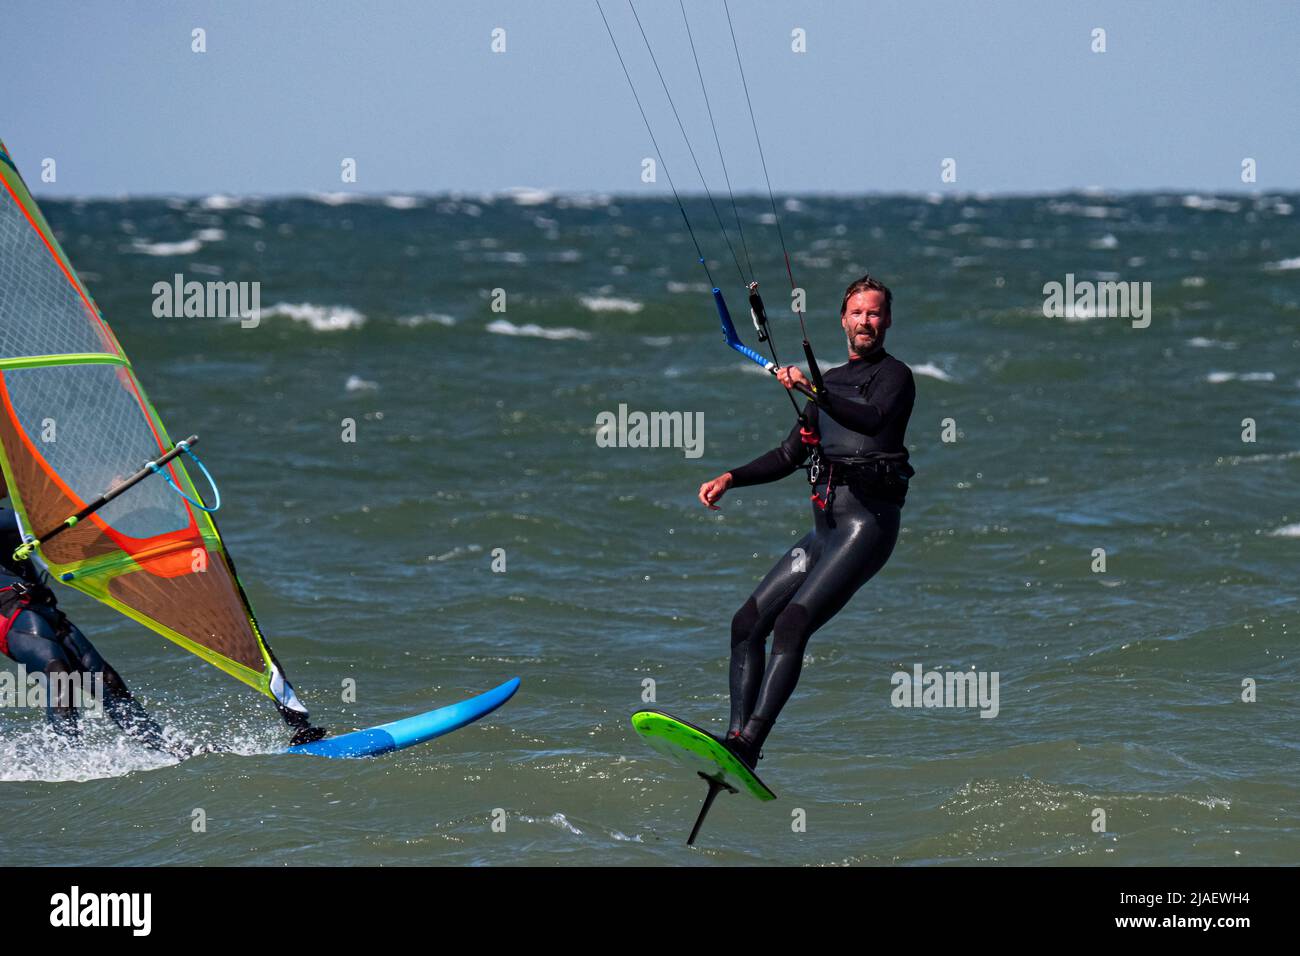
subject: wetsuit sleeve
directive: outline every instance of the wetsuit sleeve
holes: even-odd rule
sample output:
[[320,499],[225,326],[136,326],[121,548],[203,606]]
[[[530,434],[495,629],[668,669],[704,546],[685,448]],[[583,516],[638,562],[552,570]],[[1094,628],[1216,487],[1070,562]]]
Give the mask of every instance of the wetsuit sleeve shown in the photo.
[[915,400],[915,385],[910,370],[899,362],[894,368],[882,369],[882,376],[889,376],[883,381],[877,381],[870,401],[856,401],[826,391],[823,411],[841,425],[864,435],[875,435],[899,413],[910,412]]
[[[791,474],[801,466],[808,456],[809,450],[800,435],[800,428],[797,423],[781,444],[745,465],[729,470],[733,478],[732,487],[744,487],[776,481]],[[816,428],[817,407],[810,401],[805,407],[804,414]]]

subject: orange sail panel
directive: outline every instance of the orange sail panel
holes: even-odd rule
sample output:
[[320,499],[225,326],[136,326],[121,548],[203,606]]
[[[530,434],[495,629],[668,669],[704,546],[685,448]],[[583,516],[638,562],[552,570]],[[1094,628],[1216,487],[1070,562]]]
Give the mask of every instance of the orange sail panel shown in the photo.
[[[0,464],[14,509],[28,534],[44,534],[173,446],[125,355],[67,258],[0,142]],[[279,676],[212,517],[184,500],[159,476],[150,476],[38,549],[53,577],[98,599],[263,692],[293,706],[292,693]],[[174,461],[164,466],[177,486],[200,501],[186,470]]]

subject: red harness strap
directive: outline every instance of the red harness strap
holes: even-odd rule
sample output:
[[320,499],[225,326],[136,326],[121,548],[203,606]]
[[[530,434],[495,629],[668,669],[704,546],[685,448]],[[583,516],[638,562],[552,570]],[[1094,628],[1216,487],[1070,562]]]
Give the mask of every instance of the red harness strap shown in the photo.
[[8,656],[9,654],[8,634],[14,622],[19,614],[28,609],[30,602],[25,590],[12,585],[0,589],[0,593],[7,592],[17,592],[18,596],[14,598],[18,605],[11,614],[0,620],[0,652]]
[[825,497],[819,494],[817,488],[821,475],[820,460],[820,437],[818,433],[805,425],[800,426],[800,438],[804,444],[810,446],[814,457],[813,463],[809,468],[809,482],[812,487],[810,498],[823,512],[828,509],[833,499],[831,480],[833,476],[833,464],[828,467],[826,476],[827,480]]
[[9,656],[8,633],[15,619],[25,609],[19,608],[10,616],[0,621],[0,653]]

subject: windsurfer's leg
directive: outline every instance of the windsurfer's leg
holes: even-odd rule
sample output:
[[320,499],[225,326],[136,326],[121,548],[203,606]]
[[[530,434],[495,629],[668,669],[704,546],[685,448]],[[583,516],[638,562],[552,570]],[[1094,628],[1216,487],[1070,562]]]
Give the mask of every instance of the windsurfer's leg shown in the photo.
[[858,590],[885,565],[896,543],[901,515],[897,506],[876,502],[859,503],[851,499],[836,508],[835,533],[823,537],[824,547],[801,584],[779,613],[773,625],[773,644],[753,708],[741,732],[742,749],[755,759],[777,717],[789,699],[799,679],[805,649],[811,635],[841,610]]
[[83,673],[103,676],[103,705],[106,712],[123,731],[150,747],[161,750],[169,750],[161,728],[134,697],[121,676],[99,653],[79,629],[65,618],[62,623],[63,645]]
[[733,617],[731,625],[731,652],[729,678],[730,698],[730,718],[728,735],[738,732],[748,720],[756,702],[765,665],[766,636],[771,632],[775,621],[802,583],[813,560],[815,532],[810,532],[780,558]]
[[15,618],[7,634],[9,656],[24,667],[28,673],[44,675],[46,686],[46,703],[47,719],[51,728],[61,735],[72,738],[79,736],[78,715],[74,704],[71,678],[77,668],[58,639],[53,627],[40,615],[32,611],[22,611]]

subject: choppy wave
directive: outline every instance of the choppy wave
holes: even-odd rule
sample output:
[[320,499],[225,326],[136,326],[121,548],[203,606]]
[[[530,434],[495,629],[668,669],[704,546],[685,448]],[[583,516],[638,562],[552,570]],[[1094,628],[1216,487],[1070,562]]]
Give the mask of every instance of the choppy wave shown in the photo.
[[1220,384],[1234,381],[1249,382],[1272,382],[1277,378],[1274,372],[1248,372],[1242,373],[1223,371],[1210,371],[1204,379],[1211,384]]
[[505,319],[497,319],[487,325],[486,329],[489,333],[512,336],[534,337],[552,340],[591,340],[592,334],[584,330],[568,327],[543,327],[534,323],[516,325]]
[[932,378],[946,382],[951,382],[955,381],[954,377],[946,371],[933,363],[926,362],[913,365],[912,370],[914,374]]
[[397,324],[408,327],[417,327],[432,324],[448,327],[456,325],[456,319],[452,316],[434,312],[401,316],[396,320]]
[[131,250],[141,254],[161,257],[187,255],[197,252],[203,247],[203,240],[197,236],[186,240],[171,242],[153,242],[137,239],[131,245]]
[[585,296],[580,298],[581,304],[592,312],[620,312],[630,314],[640,313],[644,307],[643,303],[631,299],[603,296]]
[[284,317],[308,325],[315,331],[330,332],[346,331],[361,327],[366,321],[366,317],[358,310],[345,306],[325,306],[308,303],[289,303],[281,302],[262,310],[261,315],[263,320],[271,318]]

